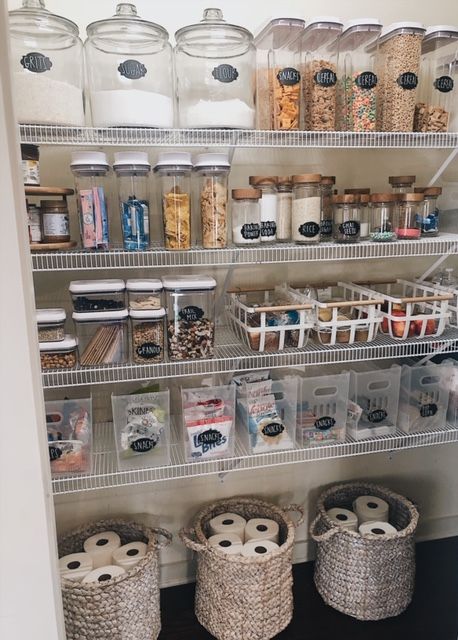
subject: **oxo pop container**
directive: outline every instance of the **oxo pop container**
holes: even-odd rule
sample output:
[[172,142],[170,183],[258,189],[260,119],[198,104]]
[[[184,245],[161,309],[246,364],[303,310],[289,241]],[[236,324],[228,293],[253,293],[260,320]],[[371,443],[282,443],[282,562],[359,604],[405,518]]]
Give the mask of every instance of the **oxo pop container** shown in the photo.
[[155,310],[130,310],[129,314],[131,321],[131,326],[132,360],[134,363],[145,364],[156,362],[162,362],[164,359],[164,319],[166,314],[164,308],[160,308]]
[[163,287],[161,279],[130,279],[126,281],[126,289],[128,297],[128,303],[129,309],[136,310],[158,310],[162,305],[162,293]]
[[230,162],[227,154],[219,153],[207,153],[196,156],[194,167],[199,183],[199,195],[202,231],[202,246],[207,249],[222,248],[227,247],[227,230],[228,214],[227,210],[228,198],[228,177],[230,170]]
[[191,184],[192,164],[190,152],[165,152],[160,154],[153,172],[158,176],[158,191],[160,195],[163,221],[165,248],[169,250],[186,250],[191,248]]
[[125,309],[125,281],[118,279],[108,279],[106,280],[89,280],[71,281],[69,287],[69,291],[72,297],[73,307],[76,312],[94,312]]
[[66,317],[66,311],[62,308],[51,308],[47,309],[36,309],[36,317],[38,328],[38,338],[40,343],[45,342],[58,342],[63,340],[65,336],[64,328]]
[[117,182],[124,250],[130,251],[141,251],[148,248],[150,239],[149,228],[149,212],[150,208],[149,199],[149,180],[151,167],[148,160],[148,154],[144,152],[120,152],[115,154],[115,160],[113,168],[117,178]]
[[125,309],[114,311],[84,312],[74,312],[72,316],[78,338],[80,359],[80,365],[85,366],[93,366],[123,363],[127,361],[129,351],[128,347],[127,330],[128,311]]
[[215,294],[216,282],[214,278],[206,276],[190,276],[163,277],[163,285],[166,293],[167,323],[168,353],[170,360],[180,360],[206,358],[214,357],[215,309]]
[[63,340],[59,341],[40,342],[39,347],[40,353],[41,367],[43,371],[66,368],[74,368],[77,363],[77,355],[78,341],[73,335],[65,335]]

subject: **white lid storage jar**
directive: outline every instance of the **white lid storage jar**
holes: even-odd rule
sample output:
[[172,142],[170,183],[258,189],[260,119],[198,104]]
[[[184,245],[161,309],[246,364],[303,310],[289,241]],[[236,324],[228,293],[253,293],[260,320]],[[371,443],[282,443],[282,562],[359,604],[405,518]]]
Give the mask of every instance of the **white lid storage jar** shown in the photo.
[[36,319],[38,327],[38,338],[40,343],[49,342],[61,341],[65,338],[64,328],[66,317],[66,311],[62,308],[51,308],[47,309],[36,309]]
[[120,279],[108,279],[104,280],[90,280],[70,281],[69,289],[72,299],[75,312],[95,312],[111,310],[125,309],[125,282]]
[[74,322],[79,344],[80,362],[81,366],[93,366],[125,363],[128,358],[128,352],[127,327],[128,313],[126,309],[111,311],[73,312],[72,317]]

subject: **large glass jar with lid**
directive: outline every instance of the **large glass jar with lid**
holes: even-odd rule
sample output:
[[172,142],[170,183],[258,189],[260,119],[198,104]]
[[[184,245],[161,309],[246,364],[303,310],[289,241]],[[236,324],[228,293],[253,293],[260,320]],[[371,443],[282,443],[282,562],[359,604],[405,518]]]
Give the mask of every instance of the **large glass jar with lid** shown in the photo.
[[77,25],[66,18],[53,14],[46,9],[43,0],[23,0],[22,7],[9,13],[9,21],[11,48],[11,62],[14,94],[16,103],[16,115],[20,123],[54,125],[65,125],[80,126],[84,124],[83,94],[83,65],[82,46]]
[[204,10],[203,18],[200,23],[183,27],[176,32],[175,63],[179,126],[187,128],[255,128],[255,93],[256,75],[255,71],[256,57],[252,34],[245,28],[227,23],[223,18],[222,10],[213,8]]
[[322,199],[321,186],[321,174],[301,174],[292,176],[293,188],[292,215],[292,240],[298,243],[316,243],[320,241]]
[[168,38],[168,33],[162,26],[138,17],[135,5],[128,3],[119,3],[113,17],[91,23],[87,28],[87,39],[84,46],[87,72],[88,90],[92,114],[93,125],[105,127],[118,126],[173,127],[173,112],[172,50]]

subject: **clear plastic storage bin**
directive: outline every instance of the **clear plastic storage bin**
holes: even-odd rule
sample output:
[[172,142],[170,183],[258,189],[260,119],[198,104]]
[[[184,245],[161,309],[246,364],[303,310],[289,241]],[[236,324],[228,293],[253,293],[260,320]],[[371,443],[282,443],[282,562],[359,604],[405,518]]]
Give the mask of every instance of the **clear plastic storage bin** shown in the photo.
[[190,276],[164,277],[162,281],[166,295],[168,356],[170,360],[179,360],[209,358],[214,356],[215,316],[215,297],[216,279],[206,276]]
[[60,341],[40,342],[39,347],[40,353],[41,367],[43,371],[58,369],[70,369],[75,367],[77,363],[77,354],[78,340],[73,336],[68,334]]
[[113,168],[117,178],[118,193],[124,249],[128,251],[142,251],[148,248],[150,240],[150,225],[149,216],[150,208],[149,187],[150,171],[151,167],[148,160],[148,154],[144,152],[120,152],[115,154],[115,160]]
[[227,247],[228,201],[228,177],[230,170],[230,162],[227,154],[221,153],[205,153],[197,156],[193,167],[199,179],[199,196],[202,232],[202,246],[207,249],[223,248]]
[[298,442],[304,447],[341,442],[345,440],[350,373],[344,372],[339,374],[310,377],[299,379],[299,386],[297,416],[297,434]]
[[435,364],[413,367],[406,365],[402,365],[401,386],[398,420],[399,426],[402,431],[409,433],[445,427],[449,396],[449,380],[451,373],[450,364],[443,364],[439,365]]
[[120,279],[108,279],[104,280],[82,280],[70,282],[69,289],[72,299],[74,311],[79,312],[94,312],[120,310],[125,308],[125,282]]
[[118,3],[114,17],[96,21],[87,26],[87,39],[84,46],[93,125],[97,127],[129,126],[150,127],[172,127],[174,113],[172,67],[172,50],[168,38],[168,33],[163,27],[138,16],[135,5],[128,3]]
[[84,473],[91,474],[92,462],[92,403],[91,398],[50,401],[45,402],[48,449],[52,476],[69,475]]
[[39,342],[58,342],[63,340],[65,336],[64,328],[66,317],[66,311],[62,308],[52,308],[48,309],[36,309],[36,318],[38,329],[38,336]]
[[154,393],[138,394],[119,396],[112,395],[113,423],[118,464],[118,468],[122,471],[134,469],[156,467],[170,464],[170,409],[169,390]]
[[400,389],[401,367],[396,364],[387,369],[379,369],[367,364],[359,369],[350,371],[350,387],[349,398],[356,406],[358,418],[355,411],[349,412],[347,425],[351,436],[357,440],[380,436],[393,435],[396,431],[398,416],[398,406]]
[[163,287],[161,279],[128,279],[126,282],[126,289],[128,297],[128,305],[131,310],[156,310],[162,307],[162,295]]
[[127,362],[129,350],[128,345],[127,328],[128,311],[124,309],[116,311],[82,312],[73,312],[72,317],[74,321],[79,344],[80,366],[94,366],[110,364],[119,364]]
[[183,425],[183,435],[186,460],[191,461],[204,461],[219,458],[230,457],[234,455],[235,439],[235,385],[230,385],[204,387],[181,390]]
[[157,163],[154,168],[154,172],[158,177],[164,232],[165,248],[169,250],[186,250],[191,248],[191,178],[192,166],[191,155],[187,152],[165,152],[159,154]]
[[163,361],[165,344],[164,335],[164,331],[165,309],[161,308],[156,310],[130,310],[129,313],[131,321],[131,360],[137,364],[146,364]]

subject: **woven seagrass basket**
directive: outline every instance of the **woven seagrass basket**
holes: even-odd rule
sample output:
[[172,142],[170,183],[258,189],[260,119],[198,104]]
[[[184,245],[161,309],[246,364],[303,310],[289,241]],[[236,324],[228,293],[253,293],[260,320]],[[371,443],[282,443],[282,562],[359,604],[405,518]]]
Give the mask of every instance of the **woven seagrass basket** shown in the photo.
[[171,534],[163,529],[154,529],[128,521],[113,519],[91,523],[61,537],[58,541],[59,556],[83,551],[83,543],[89,537],[97,533],[109,530],[114,531],[120,536],[122,545],[135,541],[141,541],[147,544],[147,553],[135,567],[128,570],[125,574],[95,585],[76,582],[65,579],[61,581],[64,614],[67,640],[156,640],[161,630],[159,576],[159,550],[169,544],[172,538]]
[[[292,555],[296,528],[303,520],[303,509],[295,505],[282,508],[255,498],[232,498],[211,504],[200,511],[195,518],[193,529],[179,532],[184,544],[198,554],[195,612],[200,624],[219,640],[270,640],[290,624],[293,612],[292,573]],[[220,550],[209,545],[207,538],[210,534],[208,524],[211,519],[225,512],[237,513],[248,520],[252,518],[268,518],[276,521],[280,528],[280,548],[267,555],[253,558],[225,554]],[[296,511],[301,517],[294,523],[287,513]]]
[[[399,615],[411,602],[415,580],[415,555],[414,536],[418,521],[418,511],[410,501],[386,488],[369,483],[357,482],[334,486],[323,493],[319,498],[317,508],[318,513],[310,528],[311,537],[317,542],[317,551],[314,578],[317,589],[326,603],[341,612],[361,620],[378,620]],[[380,536],[375,534],[361,535],[356,532],[346,530],[333,523],[325,512],[332,507],[342,507],[352,509],[353,500],[362,495],[373,495],[386,501],[390,508],[390,522],[399,531],[395,534]]]

